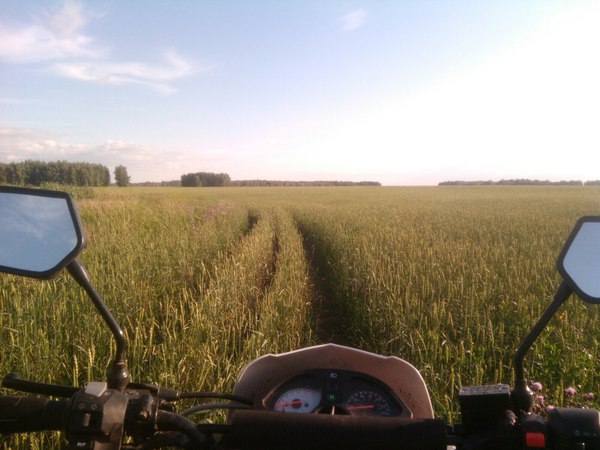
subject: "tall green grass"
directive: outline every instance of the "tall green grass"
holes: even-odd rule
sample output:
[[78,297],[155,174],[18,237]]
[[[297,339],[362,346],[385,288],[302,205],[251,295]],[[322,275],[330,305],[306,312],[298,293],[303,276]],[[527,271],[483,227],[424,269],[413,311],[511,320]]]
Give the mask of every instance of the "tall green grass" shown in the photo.
[[[556,256],[577,217],[597,210],[597,191],[506,188],[501,190],[478,188],[458,189],[402,190],[361,207],[335,206],[298,209],[299,222],[320,253],[320,264],[327,273],[327,282],[332,300],[344,314],[345,336],[349,343],[377,352],[398,355],[412,362],[421,370],[432,392],[436,412],[456,418],[456,392],[460,386],[511,381],[513,352],[550,300],[559,281],[553,266]],[[597,387],[594,367],[598,360],[596,330],[598,315],[596,310],[572,301],[543,336],[527,360],[529,374],[553,388],[554,398],[560,397],[561,387],[573,383],[590,392]],[[548,359],[550,349],[558,355]]]
[[[437,416],[457,420],[456,390],[463,385],[512,381],[512,352],[549,302],[559,282],[553,263],[577,216],[598,213],[600,190],[589,187],[487,187],[399,188],[354,187],[334,188],[155,188],[99,189],[78,203],[89,244],[80,257],[101,295],[123,328],[129,344],[128,356],[132,379],[187,390],[230,390],[243,365],[263,353],[286,351],[328,340],[406,359],[420,369],[430,389]],[[41,282],[4,275],[0,279],[0,372],[16,371],[34,380],[75,385],[101,379],[114,350],[110,335],[75,282],[64,273],[54,280]],[[549,396],[561,402],[562,387],[571,383],[586,391],[597,391],[598,310],[573,300],[564,307],[526,358],[528,376],[547,385]]]

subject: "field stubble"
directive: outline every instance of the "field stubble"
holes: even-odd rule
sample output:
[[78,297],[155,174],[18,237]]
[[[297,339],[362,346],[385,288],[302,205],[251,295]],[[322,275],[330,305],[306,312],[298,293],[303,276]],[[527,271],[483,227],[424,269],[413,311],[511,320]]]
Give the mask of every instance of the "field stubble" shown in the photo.
[[[437,415],[457,420],[456,390],[462,385],[512,381],[512,352],[545,308],[559,282],[553,262],[577,217],[598,212],[600,190],[585,187],[493,187],[347,188],[100,189],[92,199],[80,200],[79,207],[89,244],[80,257],[96,286],[124,330],[129,343],[129,364],[133,379],[189,390],[230,390],[242,366],[260,354],[285,351],[330,340],[404,358],[420,369],[429,387]],[[114,349],[109,334],[74,282],[64,274],[45,283],[3,275],[0,287],[0,371],[19,371],[24,377],[48,382],[81,385],[92,379],[101,379]],[[598,310],[570,300],[526,358],[528,377],[545,382],[549,397],[560,403],[564,386],[572,384],[586,391],[597,391],[598,338]]]

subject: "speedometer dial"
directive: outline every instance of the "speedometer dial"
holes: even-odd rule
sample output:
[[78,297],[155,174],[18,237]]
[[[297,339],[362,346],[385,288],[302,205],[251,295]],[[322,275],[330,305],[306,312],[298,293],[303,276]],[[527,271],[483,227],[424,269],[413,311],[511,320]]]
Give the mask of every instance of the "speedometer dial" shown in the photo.
[[393,407],[385,397],[375,391],[369,390],[360,390],[351,395],[346,401],[346,409],[353,415],[364,415],[387,416],[393,416]]
[[295,388],[285,392],[277,398],[273,406],[274,411],[301,413],[311,413],[319,406],[321,399],[321,393],[317,390],[309,388]]

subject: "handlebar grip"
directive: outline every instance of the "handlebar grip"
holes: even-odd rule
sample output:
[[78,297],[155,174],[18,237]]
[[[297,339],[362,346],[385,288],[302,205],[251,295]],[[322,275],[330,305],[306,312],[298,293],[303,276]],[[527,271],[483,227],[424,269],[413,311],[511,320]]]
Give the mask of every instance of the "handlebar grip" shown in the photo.
[[72,396],[80,390],[80,388],[76,387],[42,383],[23,379],[18,374],[13,372],[5,375],[2,380],[2,386],[8,388],[19,391],[48,396],[52,396],[68,398]]
[[405,449],[418,450],[445,450],[447,445],[446,424],[440,420],[430,419],[416,419],[338,415],[302,414],[249,410],[237,410],[231,416],[229,433],[224,437],[225,448],[236,449],[301,449],[312,448],[317,449],[334,448],[355,449],[376,448],[380,450],[401,450]]
[[42,398],[11,396],[0,396],[0,433],[13,433],[64,429],[67,420],[69,408],[69,400],[50,400],[46,398]]

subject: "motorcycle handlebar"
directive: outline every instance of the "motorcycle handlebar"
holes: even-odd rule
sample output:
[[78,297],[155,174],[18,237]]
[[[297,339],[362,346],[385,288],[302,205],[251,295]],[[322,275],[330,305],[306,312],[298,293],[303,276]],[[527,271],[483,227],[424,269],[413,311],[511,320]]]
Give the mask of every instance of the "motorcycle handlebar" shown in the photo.
[[[232,413],[219,448],[253,450],[323,448],[343,448],[347,450],[370,448],[382,450],[446,450],[446,445],[458,436],[442,421],[435,419],[409,419],[405,418],[315,414],[298,414],[259,410],[237,410]],[[555,408],[550,414],[547,422],[538,416],[528,416],[521,420],[516,434],[499,429],[486,431],[466,438],[474,445],[464,448],[481,448],[491,442],[502,443],[502,448],[545,448],[566,449],[583,448],[589,439],[595,440],[600,434],[600,412],[593,409],[567,408]],[[0,434],[43,431],[66,431],[68,436],[74,430],[77,415],[73,400],[51,400],[46,398],[11,396],[0,396]],[[202,448],[210,441],[195,423],[178,414],[158,409],[152,422],[140,429],[139,414],[141,402],[131,401],[127,406],[128,413],[120,423],[126,433],[137,429],[147,438],[153,439],[154,431],[176,431],[188,437],[185,447]],[[100,438],[89,429],[85,433],[91,440]]]
[[16,373],[7,373],[2,380],[2,386],[11,389],[18,391],[50,396],[67,398],[72,396],[80,390],[80,388],[69,386],[41,383],[23,379]]
[[[335,448],[358,449],[371,448],[400,450],[405,449],[428,450],[445,449],[447,440],[445,423],[439,420],[384,418],[311,414],[289,414],[269,411],[239,410],[233,413],[228,432],[223,443],[226,448],[260,449],[299,448]],[[0,434],[41,431],[66,430],[69,423],[71,400],[52,400],[45,398],[10,396],[1,396],[0,401]],[[155,429],[165,431],[177,431],[183,433],[198,447],[206,439],[193,422],[177,414],[158,410],[156,416]]]
[[[82,424],[78,414],[72,412],[72,400],[51,400],[47,398],[12,396],[0,396],[0,434],[5,434],[42,431],[66,431],[67,435],[74,434],[76,440],[80,438],[79,432],[83,431],[87,440],[101,439],[106,439],[105,432],[100,433],[101,426],[97,427]],[[154,423],[149,432],[160,431],[175,431],[186,435],[195,447],[199,447],[205,440],[204,434],[198,430],[195,423],[190,421],[184,417],[174,413],[159,410],[156,414]],[[134,427],[138,424],[130,423],[125,418],[125,423],[121,423],[121,429],[127,430],[129,426]],[[133,409],[132,420],[136,422],[135,415],[138,404],[129,403]],[[93,433],[99,432],[98,437]]]
[[229,431],[222,442],[227,449],[277,449],[336,448],[353,449],[376,448],[380,450],[390,449],[399,450],[407,449],[418,450],[429,450],[446,449],[447,442],[446,425],[443,421],[434,419],[413,419],[399,418],[337,415],[280,413],[271,411],[239,410],[232,413]]
[[51,431],[64,429],[68,415],[70,404],[70,400],[52,400],[45,398],[22,397],[16,396],[0,396],[0,433],[11,433],[41,431],[49,430]]

